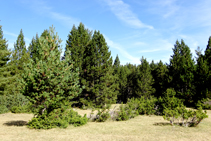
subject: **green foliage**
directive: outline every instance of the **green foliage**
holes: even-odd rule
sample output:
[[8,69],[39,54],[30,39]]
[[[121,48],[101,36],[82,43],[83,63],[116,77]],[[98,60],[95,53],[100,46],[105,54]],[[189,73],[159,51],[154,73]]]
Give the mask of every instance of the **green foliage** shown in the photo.
[[168,70],[166,65],[162,63],[164,62],[160,61],[157,65],[156,63],[156,67],[154,67],[154,68],[151,72],[154,80],[154,84],[152,85],[154,89],[155,87],[156,91],[154,95],[155,97],[160,98],[158,97],[163,97],[163,94],[166,90],[168,86],[167,80],[167,76]]
[[149,64],[145,58],[144,60],[143,56],[141,60],[141,64],[142,65],[138,66],[137,71],[135,83],[134,85],[135,87],[134,89],[135,97],[140,97],[144,96],[145,98],[149,98],[155,91],[155,90],[152,86],[154,82],[153,78],[151,74],[151,70]]
[[185,106],[181,106],[183,107],[178,107],[173,110],[167,109],[167,107],[164,111],[165,115],[162,117],[166,120],[170,121],[170,122],[173,127],[174,124],[176,120],[178,125],[179,125],[179,124],[186,127],[196,127],[204,118],[208,118],[207,112],[202,110],[202,107],[200,107],[196,110],[187,110]]
[[187,105],[189,106],[193,104],[193,99],[192,99],[195,93],[194,78],[194,73],[195,69],[194,64],[194,60],[192,59],[192,55],[189,48],[184,42],[182,39],[180,44],[179,41],[176,41],[176,43],[174,46],[173,50],[174,54],[172,55],[170,59],[170,63],[168,66],[168,71],[170,87],[174,88],[176,92],[176,97],[177,97],[184,100],[185,105]]
[[211,101],[208,99],[204,99],[200,101],[199,99],[198,103],[195,105],[195,109],[196,108],[202,107],[204,109],[211,110]]
[[11,56],[10,62],[8,62],[8,65],[11,66],[9,70],[7,71],[10,71],[10,75],[11,77],[9,85],[7,85],[5,92],[7,94],[13,95],[14,94],[20,93],[18,87],[20,87],[19,79],[21,79],[21,75],[23,72],[24,66],[23,64],[28,62],[29,56],[29,54],[27,52],[24,37],[22,30],[22,28],[20,32],[20,33],[17,38],[16,42],[14,44],[14,49]]
[[[116,103],[117,92],[115,90],[117,86],[115,82],[117,78],[113,76],[112,60],[110,52],[104,37],[99,31],[95,31],[93,35],[87,28],[86,30],[84,26],[81,22],[77,29],[74,25],[68,37],[68,40],[66,41],[66,45],[64,57],[65,58],[70,55],[75,63],[73,64],[73,68],[79,68],[79,84],[85,87],[80,95],[73,100],[79,101],[79,106],[89,106],[102,107],[106,104]],[[71,51],[71,54],[67,54],[67,51]]]
[[130,109],[130,107],[126,104],[127,105],[120,104],[122,105],[118,108],[120,109],[118,113],[117,112],[117,116],[116,120],[119,121],[123,121],[128,120],[135,117],[136,116],[132,115],[132,109]]
[[7,108],[7,110],[12,110],[10,111],[14,110],[13,111],[15,110],[11,108],[15,107],[19,107],[19,111],[21,111],[21,113],[30,112],[30,109],[33,107],[31,107],[29,102],[27,98],[26,100],[26,97],[21,94],[15,94],[13,95],[0,95],[0,105]]
[[157,99],[153,97],[146,98],[142,97],[140,98],[135,98],[129,99],[127,103],[124,106],[123,103],[120,107],[120,111],[118,112],[117,113],[118,117],[117,115],[117,119],[118,121],[127,120],[133,118],[138,115],[143,115],[143,114],[147,115],[151,115],[155,114],[156,110],[156,104],[155,106]]
[[167,109],[169,109],[173,111],[178,107],[180,107],[184,106],[183,104],[183,100],[180,99],[174,96],[176,96],[176,93],[174,89],[173,88],[169,88],[169,90],[168,88],[164,94],[163,94],[164,96],[159,98],[157,102],[156,101],[156,105],[158,105],[157,114],[162,115],[164,114],[164,110]]
[[31,109],[33,108],[31,104],[29,102],[27,105],[19,106],[14,106],[10,109],[12,113],[30,113],[33,111]]
[[6,63],[8,62],[10,58],[9,58],[11,53],[9,49],[8,51],[8,45],[6,39],[3,38],[3,34],[2,27],[0,24],[0,95],[2,95],[6,93],[7,87],[11,82],[11,80],[13,80],[11,76],[11,74],[9,70],[11,66]]
[[7,107],[4,105],[0,105],[0,114],[7,113],[9,111]]
[[94,120],[94,121],[99,122],[104,122],[110,118],[111,117],[109,112],[110,108],[110,105],[107,105],[105,106],[101,109],[99,109],[95,119]]
[[[61,41],[58,36],[54,32],[54,28],[50,28],[49,33],[49,37],[48,35],[45,39],[42,35],[39,39],[39,41],[41,48],[39,51],[41,58],[40,60],[36,59],[38,61],[34,62],[31,58],[29,63],[24,65],[24,72],[22,76],[22,80],[20,82],[22,85],[21,89],[24,96],[25,95],[34,106],[33,110],[34,114],[39,116],[44,114],[48,114],[55,109],[60,108],[65,102],[77,97],[81,90],[79,85],[78,74],[77,70],[73,70],[73,66],[71,60],[71,56],[69,55],[63,60],[61,62],[60,57],[61,52],[59,49]],[[66,52],[69,53],[71,52]]]
[[150,97],[146,99],[143,97],[142,97],[139,99],[140,103],[138,109],[139,114],[141,115],[145,114],[146,115],[154,115],[156,112],[156,104],[155,104],[157,101],[157,99],[152,97]]
[[112,61],[111,52],[108,51],[108,47],[104,37],[103,36],[99,31],[95,31],[92,37],[92,39],[90,43],[86,48],[85,52],[86,52],[84,60],[84,68],[83,70],[85,71],[84,76],[85,79],[81,82],[85,87],[85,88],[80,97],[80,102],[84,104],[88,102],[92,102],[94,107],[102,107],[106,104],[111,104],[116,102],[117,95],[117,91],[115,91],[116,88],[118,84],[115,83],[116,78],[113,74]]
[[61,108],[55,109],[50,113],[48,115],[42,114],[44,115],[39,115],[35,117],[30,121],[29,120],[28,126],[29,128],[40,129],[49,129],[57,127],[62,128],[67,128],[69,124],[76,126],[74,127],[80,126],[86,124],[88,120],[85,114],[84,117],[81,116],[76,112],[71,109],[72,110],[65,110],[67,109],[63,107]]
[[178,126],[180,123],[180,121],[182,121],[182,125],[187,127],[190,126],[194,126],[194,127],[198,125],[203,119],[209,117],[206,115],[206,111],[204,112],[203,113],[202,108],[200,104],[198,110],[187,110],[185,106],[183,105],[182,100],[179,99],[175,97],[176,93],[174,90],[175,89],[167,89],[165,95],[164,93],[165,97],[161,99],[160,100],[161,104],[160,105],[162,110],[163,116],[164,119],[170,121],[171,125],[173,126],[176,121],[177,121]]

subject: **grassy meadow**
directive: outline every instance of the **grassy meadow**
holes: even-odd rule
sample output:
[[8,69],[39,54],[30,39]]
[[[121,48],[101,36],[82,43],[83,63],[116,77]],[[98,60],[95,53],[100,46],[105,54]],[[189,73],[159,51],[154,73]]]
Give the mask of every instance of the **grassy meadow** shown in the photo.
[[[134,118],[127,121],[122,121],[118,122],[116,121],[109,121],[102,123],[93,122],[89,122],[85,125],[80,127],[76,127],[70,126],[66,129],[55,128],[48,130],[40,130],[30,129],[26,127],[26,123],[33,117],[33,114],[11,114],[13,113],[0,114],[0,140],[3,141],[17,140],[26,141],[32,140],[37,141],[41,140],[46,141],[54,141],[52,140],[61,141],[65,140],[72,141],[121,141],[149,141],[186,141],[211,141],[211,110],[207,110],[209,117],[205,119],[196,127],[182,127],[178,126],[172,127],[169,122],[164,120],[162,116],[138,116]],[[82,115],[86,113],[90,114],[92,110],[85,110],[75,109],[78,113]]]

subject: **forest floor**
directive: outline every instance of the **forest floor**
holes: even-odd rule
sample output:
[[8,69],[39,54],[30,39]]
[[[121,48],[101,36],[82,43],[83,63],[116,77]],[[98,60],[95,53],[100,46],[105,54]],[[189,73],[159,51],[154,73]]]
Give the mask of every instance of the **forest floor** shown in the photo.
[[[118,141],[152,141],[191,141],[211,141],[211,110],[207,110],[209,117],[205,119],[196,127],[184,127],[178,126],[172,127],[169,122],[164,120],[162,116],[138,116],[134,118],[127,121],[108,121],[103,123],[89,122],[85,125],[80,127],[69,126],[68,128],[64,129],[57,128],[48,130],[40,130],[30,129],[26,127],[26,123],[34,116],[31,114],[14,114],[12,113],[0,114],[0,141],[21,140],[21,141],[28,140],[32,140],[37,141],[41,140],[46,141],[57,141],[61,140],[74,141]],[[86,113],[86,114],[90,114],[92,110],[86,110],[74,109],[82,115]]]

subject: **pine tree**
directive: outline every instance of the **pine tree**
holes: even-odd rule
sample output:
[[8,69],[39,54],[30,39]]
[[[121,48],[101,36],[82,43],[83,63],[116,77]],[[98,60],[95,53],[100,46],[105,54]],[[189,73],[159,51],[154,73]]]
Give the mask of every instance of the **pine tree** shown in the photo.
[[116,87],[117,87],[115,83],[115,77],[113,76],[112,57],[110,57],[111,53],[107,50],[109,49],[106,42],[104,37],[103,36],[99,31],[95,31],[92,37],[91,43],[86,47],[85,54],[86,57],[84,61],[85,63],[83,67],[84,67],[84,77],[86,81],[81,82],[85,85],[85,88],[81,101],[82,103],[87,104],[87,102],[91,102],[94,105],[100,107],[104,106],[106,104],[116,103],[117,92],[115,92]]
[[130,64],[126,64],[125,66],[127,69],[128,70],[127,75],[127,83],[126,94],[125,96],[126,100],[127,100],[133,97],[136,97],[135,92],[135,88],[137,80],[137,71],[138,73],[137,68],[137,66],[129,63]]
[[200,54],[198,56],[197,65],[196,76],[196,80],[195,80],[197,88],[197,93],[195,97],[195,100],[197,103],[196,99],[203,100],[201,99],[211,98],[211,90],[210,86],[211,82],[211,37],[210,35],[208,42],[208,44],[205,51],[204,55]]
[[117,71],[120,66],[120,61],[118,55],[117,55],[114,62],[113,66],[115,71]]
[[199,56],[197,60],[196,70],[194,75],[195,77],[195,79],[196,93],[194,96],[194,103],[198,103],[197,102],[202,100],[208,98],[208,91],[210,90],[208,90],[210,86],[209,85],[208,81],[209,77],[208,77],[210,73],[209,67],[207,62],[203,55],[202,54],[200,55]]
[[135,86],[135,95],[136,97],[140,97],[145,96],[143,97],[148,98],[154,93],[155,89],[152,86],[154,82],[153,78],[151,74],[151,70],[149,64],[145,58],[144,60],[143,56],[141,60],[141,64],[142,65],[138,66]]
[[167,72],[168,70],[166,65],[160,60],[159,64],[158,62],[156,69],[155,67],[155,70],[153,70],[153,75],[154,81],[153,88],[157,89],[156,90],[155,96],[158,98],[161,97],[163,97],[163,94],[166,90],[168,88],[167,83]]
[[2,26],[0,26],[0,95],[6,94],[5,93],[5,87],[9,84],[11,77],[8,64],[6,63],[8,62],[10,58],[9,58],[11,53],[9,49],[8,51],[8,45],[6,39],[3,38],[3,35]]
[[194,64],[194,60],[192,59],[192,55],[189,48],[184,42],[182,39],[180,44],[179,41],[176,41],[176,43],[174,46],[173,50],[174,54],[171,56],[170,63],[168,66],[169,73],[170,87],[174,88],[177,94],[176,96],[179,98],[184,100],[185,104],[185,105],[190,106],[190,103],[191,105],[193,101],[193,97],[195,93],[194,78],[194,73],[195,69]]
[[[152,62],[148,65],[150,65],[151,74],[154,80],[157,78],[155,78],[156,76],[156,69],[158,66],[158,64],[153,62],[155,61],[153,59]],[[155,86],[155,82],[152,86],[154,86],[152,87],[156,89]],[[155,96],[156,94],[155,93],[151,94]],[[155,90],[154,92],[156,92]]]
[[[209,68],[209,72],[207,76],[208,78],[207,84],[211,84],[211,35],[209,38],[207,47],[205,51],[205,56],[204,54],[205,57],[206,62],[207,60],[207,64]],[[207,85],[208,90],[207,94],[208,92],[208,96],[211,100],[211,89],[210,85]]]
[[12,52],[11,61],[7,64],[11,66],[9,70],[12,72],[10,72],[11,76],[11,80],[9,85],[7,85],[7,93],[10,94],[14,95],[15,94],[19,94],[19,90],[18,89],[19,86],[18,79],[22,78],[21,77],[21,75],[23,71],[23,64],[28,62],[29,56],[27,52],[23,33],[21,28],[20,34],[18,36],[16,41],[14,45],[14,51]]
[[207,60],[208,65],[211,66],[211,37],[210,35],[208,42],[208,44],[206,48],[205,53],[204,55],[206,60]]
[[[68,36],[68,40],[66,41],[66,45],[65,52],[64,56],[71,55],[72,58],[75,63],[73,65],[74,68],[79,68],[80,74],[81,75],[83,75],[84,70],[82,68],[84,60],[84,52],[86,47],[89,43],[91,39],[91,32],[87,29],[85,29],[85,27],[82,23],[80,23],[77,29],[74,25]],[[71,54],[67,54],[66,51],[71,51]]]
[[44,114],[48,116],[48,114],[52,112],[55,109],[61,108],[64,103],[78,96],[81,91],[79,84],[78,70],[73,70],[73,62],[71,62],[71,56],[66,56],[65,59],[61,61],[60,58],[61,51],[60,46],[61,41],[58,36],[58,35],[54,33],[54,29],[52,26],[49,30],[49,36],[42,36],[38,39],[40,44],[40,49],[38,50],[41,57],[40,59],[36,58],[36,62],[31,58],[29,63],[24,65],[24,72],[22,76],[21,85],[22,92],[32,103],[35,107],[34,111],[35,115],[40,116]]
[[119,81],[121,81],[120,78],[120,70],[121,66],[120,65],[120,61],[118,55],[117,55],[114,62],[113,67],[114,71],[113,72],[114,77],[116,77],[116,82],[117,86],[115,91],[117,91],[117,97],[120,97],[121,93],[120,87],[119,86],[121,82]]
[[128,83],[128,79],[129,69],[125,66],[121,66],[119,72],[119,78],[118,76],[119,80],[119,93],[117,102],[118,100],[120,104],[120,102],[126,103],[128,99],[128,90],[127,92],[128,88],[128,84],[127,81]]
[[[86,72],[85,59],[85,50],[90,43],[92,34],[92,32],[85,28],[85,27],[81,22],[77,28],[76,29],[75,25],[73,26],[71,31],[70,32],[68,36],[68,41],[67,39],[66,44],[65,51],[63,59],[67,56],[71,56],[72,59],[74,63],[73,66],[74,69],[79,68],[79,82],[81,86],[82,88],[82,86],[86,81],[84,74]],[[79,94],[79,97],[73,100],[79,102],[79,103],[76,104],[80,104],[80,103],[79,100],[83,96],[84,90],[80,96]],[[68,51],[72,52],[69,54],[67,54],[67,50]],[[82,105],[78,105],[80,106]]]
[[31,59],[34,61],[36,61],[36,58],[38,58],[39,60],[40,56],[38,53],[40,52],[38,51],[40,47],[39,41],[39,37],[37,33],[36,35],[36,38],[33,37],[31,43],[29,44],[28,51],[29,54]]

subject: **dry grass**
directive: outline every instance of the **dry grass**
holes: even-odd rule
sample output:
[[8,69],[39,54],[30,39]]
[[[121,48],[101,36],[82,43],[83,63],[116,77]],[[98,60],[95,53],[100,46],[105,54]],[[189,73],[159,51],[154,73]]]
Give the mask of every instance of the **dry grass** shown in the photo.
[[[200,123],[198,127],[192,128],[179,127],[179,126],[174,127],[170,126],[168,122],[164,120],[161,116],[150,116],[152,117],[144,116],[139,116],[133,119],[126,121],[119,122],[109,121],[104,123],[100,123],[90,122],[84,126],[78,127],[69,126],[67,129],[59,129],[59,128],[47,130],[39,130],[29,129],[25,126],[26,122],[34,116],[31,114],[14,114],[10,113],[4,114],[0,114],[0,140],[37,140],[43,140],[47,141],[58,140],[89,141],[87,140],[97,141],[106,140],[104,141],[111,140],[113,141],[118,140],[139,141],[144,140],[157,141],[155,140],[173,141],[177,140],[186,141],[207,141],[211,140],[211,111],[208,111],[209,118],[204,120]],[[76,109],[80,114],[89,113],[92,111],[90,110],[82,110]]]

